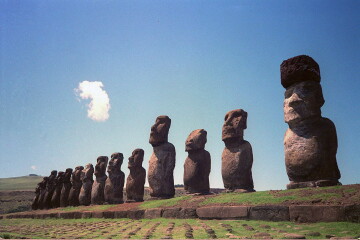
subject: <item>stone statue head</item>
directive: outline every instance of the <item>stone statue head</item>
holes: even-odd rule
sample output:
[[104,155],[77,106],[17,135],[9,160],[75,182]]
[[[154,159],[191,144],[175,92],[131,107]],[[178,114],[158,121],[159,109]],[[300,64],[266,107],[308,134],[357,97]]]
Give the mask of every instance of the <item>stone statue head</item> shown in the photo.
[[141,167],[142,165],[144,154],[144,150],[142,149],[135,149],[132,153],[132,155],[128,158],[129,162],[128,164],[128,168],[137,167]]
[[43,177],[43,179],[41,183],[39,184],[41,184],[41,188],[45,188],[49,180],[49,177]]
[[69,182],[71,178],[73,169],[71,168],[67,168],[65,172],[64,181],[65,182]]
[[49,177],[49,181],[53,182],[56,178],[57,176],[57,172],[58,171],[55,170],[51,171],[51,173]]
[[75,170],[73,171],[71,181],[74,182],[79,182],[81,179],[81,173],[84,168],[83,166],[79,166],[75,167]]
[[224,141],[236,138],[243,138],[243,132],[247,127],[247,112],[241,109],[237,109],[235,110],[229,111],[225,116],[224,122],[222,130],[222,140]]
[[63,183],[65,175],[66,174],[62,171],[59,171],[57,176],[56,179],[57,183]]
[[154,125],[151,128],[151,130],[149,142],[152,146],[158,146],[162,144],[162,143],[166,143],[168,140],[168,134],[171,123],[171,119],[167,116],[163,115],[159,116],[158,116],[156,120]]
[[203,149],[205,148],[205,145],[207,141],[207,131],[206,131],[203,129],[198,129],[193,131],[192,131],[188,137],[185,143],[185,151],[189,151]]
[[91,163],[87,163],[89,164],[86,164],[84,169],[82,171],[81,176],[81,180],[83,180],[83,181],[87,179],[88,179],[92,180],[93,178],[92,177],[94,173],[94,168],[92,164]]
[[108,161],[108,157],[106,156],[99,156],[97,159],[97,163],[95,167],[95,176],[98,177],[105,176],[106,169]]
[[311,57],[304,55],[294,57],[284,61],[281,65],[281,83],[286,88],[284,104],[284,119],[286,123],[291,124],[299,122],[311,118],[321,116],[321,108],[325,101],[323,97],[322,90],[320,83],[320,71],[319,66]]
[[108,168],[107,172],[109,173],[114,172],[119,172],[124,158],[122,153],[116,152],[118,153],[113,153],[111,156],[111,160],[109,162]]

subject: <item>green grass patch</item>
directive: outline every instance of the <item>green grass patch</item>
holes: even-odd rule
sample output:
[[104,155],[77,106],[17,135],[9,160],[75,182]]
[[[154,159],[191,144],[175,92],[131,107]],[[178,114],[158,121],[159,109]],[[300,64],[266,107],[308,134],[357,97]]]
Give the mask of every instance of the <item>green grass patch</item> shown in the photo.
[[35,189],[38,183],[41,182],[43,177],[39,176],[25,176],[21,177],[5,178],[0,178],[0,191],[9,190],[34,190],[35,192]]
[[182,197],[178,197],[169,199],[158,200],[146,201],[142,203],[139,207],[141,209],[158,208],[163,207],[167,207],[176,206],[180,201],[184,201],[189,199],[192,197],[190,196],[180,196]]

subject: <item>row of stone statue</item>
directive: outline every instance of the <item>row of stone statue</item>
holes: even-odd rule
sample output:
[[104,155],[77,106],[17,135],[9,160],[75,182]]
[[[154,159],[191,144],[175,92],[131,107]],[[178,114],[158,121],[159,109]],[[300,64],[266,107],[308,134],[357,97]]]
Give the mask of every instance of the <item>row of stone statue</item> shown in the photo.
[[[290,182],[286,188],[330,186],[339,184],[340,172],[336,162],[337,142],[336,130],[332,121],[321,116],[321,108],[325,101],[324,100],[320,83],[320,71],[319,66],[310,56],[300,55],[284,61],[280,66],[281,74],[281,83],[285,89],[284,112],[284,118],[289,127],[285,134],[284,140],[285,154],[285,165]],[[222,177],[224,186],[228,191],[247,192],[255,191],[252,176],[253,153],[250,143],[244,140],[243,135],[244,131],[247,127],[247,112],[241,109],[229,111],[225,116],[222,132],[222,139],[226,145],[222,155]],[[108,170],[109,176],[108,180],[105,173],[107,162],[107,157],[99,157],[95,170],[96,181],[92,184],[92,165],[87,165],[85,170],[78,166],[72,174],[73,186],[67,188],[65,182],[61,190],[56,190],[53,198],[56,203],[58,197],[56,191],[60,193],[60,206],[66,191],[70,191],[68,199],[70,206],[77,202],[72,192],[79,192],[79,198],[80,204],[100,204],[106,201],[110,203],[122,202],[122,187],[124,183],[124,176],[120,169],[123,157],[120,153],[112,154]],[[149,143],[153,146],[153,152],[149,161],[148,178],[150,194],[154,198],[172,198],[175,193],[173,173],[176,153],[175,148],[168,140],[168,135],[171,123],[171,119],[167,116],[158,116],[151,130]],[[205,150],[207,132],[203,129],[199,129],[190,133],[186,141],[186,150],[188,154],[184,166],[184,188],[189,193],[198,193],[205,194],[209,192],[209,177],[211,166],[211,158],[209,152]],[[145,178],[145,170],[141,167],[144,151],[138,148],[129,159],[130,174],[126,188],[127,200],[142,201]],[[51,190],[57,187],[52,183],[47,183],[46,194],[39,193],[38,205],[51,202]],[[67,170],[64,174],[64,179],[69,178],[71,171]],[[50,176],[47,181],[52,182],[54,177]]]

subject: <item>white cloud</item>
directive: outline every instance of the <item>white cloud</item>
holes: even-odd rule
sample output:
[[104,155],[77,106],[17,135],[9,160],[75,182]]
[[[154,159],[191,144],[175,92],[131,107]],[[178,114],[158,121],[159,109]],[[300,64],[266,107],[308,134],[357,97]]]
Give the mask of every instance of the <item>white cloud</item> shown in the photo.
[[89,82],[91,81],[84,81],[80,82],[78,88],[75,89],[75,93],[82,99],[91,99],[90,103],[87,105],[88,109],[88,117],[95,121],[105,121],[109,118],[110,102],[108,95],[106,91],[102,89],[103,87],[103,83],[99,81]]
[[31,167],[32,170],[37,170],[37,166],[33,165]]

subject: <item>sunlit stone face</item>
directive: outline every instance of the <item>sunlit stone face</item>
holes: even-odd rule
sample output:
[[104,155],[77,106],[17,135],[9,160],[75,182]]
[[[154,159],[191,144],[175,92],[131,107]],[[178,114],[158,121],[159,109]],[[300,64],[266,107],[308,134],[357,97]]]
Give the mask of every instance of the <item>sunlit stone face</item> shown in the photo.
[[111,160],[109,161],[108,172],[110,172],[116,169],[120,169],[121,165],[122,165],[123,161],[124,158],[122,153],[113,153],[111,156]]
[[285,93],[284,108],[284,116],[285,122],[290,124],[299,122],[306,119],[316,116],[320,116],[321,112],[320,108],[324,103],[321,86],[318,82],[310,81],[306,81],[302,82],[296,83],[287,88]]
[[188,137],[185,144],[185,151],[189,151],[193,150],[204,149],[207,139],[207,132],[203,129],[198,129],[193,131],[192,131]]
[[247,112],[241,109],[237,109],[235,110],[229,111],[225,116],[224,122],[222,130],[222,141],[233,138],[243,137],[243,130],[246,129]]
[[142,165],[144,155],[144,151],[141,149],[135,149],[132,153],[132,157],[131,155],[128,159],[129,161],[128,166],[129,168],[136,167],[141,167]]
[[153,145],[153,146],[157,146],[168,141],[168,134],[171,123],[171,119],[167,116],[163,116],[165,115],[157,117],[157,118],[154,125],[151,127],[151,131],[150,136],[149,143]]
[[106,168],[108,161],[108,157],[106,156],[101,156],[97,158],[97,163],[95,167],[95,175],[96,177],[100,177],[105,175]]

